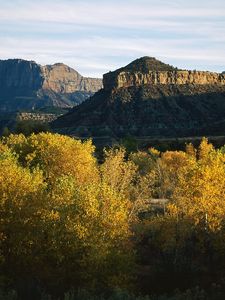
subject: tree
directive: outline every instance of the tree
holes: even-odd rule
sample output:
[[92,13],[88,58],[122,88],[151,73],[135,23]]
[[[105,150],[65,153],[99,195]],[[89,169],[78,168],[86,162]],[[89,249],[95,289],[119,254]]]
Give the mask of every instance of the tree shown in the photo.
[[0,162],[0,244],[0,251],[2,258],[1,264],[2,268],[1,274],[5,280],[12,280],[12,277],[17,276],[22,276],[27,266],[27,262],[32,260],[31,254],[34,241],[38,232],[35,228],[35,222],[39,217],[40,209],[44,207],[44,200],[41,196],[45,185],[42,174],[39,170],[34,169],[31,173],[29,169],[24,168],[19,165],[15,156],[8,150],[3,151],[3,147],[1,147]]
[[162,153],[161,157],[158,161],[157,175],[158,179],[159,193],[163,198],[167,198],[171,199],[173,198],[173,194],[178,182],[178,176],[179,172],[182,172],[183,168],[189,164],[191,160],[187,158],[189,157],[186,152],[180,151],[167,151],[164,153]]
[[[0,144],[0,193],[1,205],[0,209],[1,230],[0,235],[1,239],[0,246],[2,269],[7,275],[8,280],[18,284],[18,279],[24,283],[31,280],[42,285],[52,293],[61,294],[71,287],[78,288],[84,287],[88,289],[100,288],[123,287],[128,284],[130,268],[133,260],[133,252],[130,240],[129,213],[130,201],[99,176],[99,171],[93,154],[94,148],[89,140],[83,143],[65,136],[47,133],[41,133],[27,137],[20,135],[11,135]],[[111,267],[115,263],[115,267]]]
[[63,135],[47,133],[41,133],[36,135],[34,134],[26,138],[23,134],[17,135],[11,135],[5,140],[5,144],[9,146],[14,151],[19,155],[19,161],[25,166],[32,168],[38,167],[43,170],[45,176],[49,181],[53,181],[62,175],[72,175],[77,182],[81,183],[88,181],[92,182],[98,180],[98,172],[96,162],[96,160],[93,155],[94,147],[90,141],[82,142]]
[[137,220],[138,213],[144,210],[149,209],[149,201],[152,196],[153,187],[155,183],[155,172],[149,167],[149,163],[152,164],[152,158],[147,159],[143,153],[139,152],[137,154],[133,154],[128,158],[126,157],[126,153],[125,149],[121,148],[119,149],[112,149],[108,151],[105,151],[105,160],[100,169],[101,173],[102,181],[109,186],[114,190],[124,199],[128,199],[130,202],[130,221],[134,219]]
[[161,155],[159,162],[163,175],[162,185],[169,194],[170,202],[167,208],[165,215],[155,216],[145,219],[138,229],[137,233],[138,241],[138,253],[141,253],[141,262],[149,267],[147,271],[140,275],[141,289],[160,291],[162,286],[168,291],[178,286],[185,289],[198,285],[208,288],[211,282],[221,282],[224,277],[225,263],[225,257],[224,253],[225,245],[224,241],[225,225],[225,158],[224,153],[220,150],[216,150],[212,145],[208,143],[207,139],[203,139],[197,150],[189,144],[186,152],[167,152]]
[[199,223],[211,230],[217,230],[221,228],[221,224],[225,215],[225,164],[224,166],[225,159],[224,155],[221,151],[214,149],[212,145],[208,143],[206,139],[203,139],[198,149],[196,157],[192,156],[188,157],[188,163],[183,168],[178,170],[178,179],[177,186],[174,192],[174,199],[178,210],[183,214],[193,218],[195,225]]

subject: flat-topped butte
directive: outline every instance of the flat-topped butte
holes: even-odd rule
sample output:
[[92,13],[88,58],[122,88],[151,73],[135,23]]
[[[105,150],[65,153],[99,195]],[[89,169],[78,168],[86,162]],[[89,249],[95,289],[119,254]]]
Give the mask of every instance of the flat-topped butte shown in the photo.
[[103,84],[105,90],[109,90],[116,89],[124,87],[137,86],[148,84],[153,85],[160,84],[167,85],[171,84],[182,85],[186,84],[207,85],[217,84],[221,85],[225,85],[225,74],[205,71],[197,71],[181,70],[167,64],[165,64],[151,57],[144,57],[134,61],[130,64],[113,72],[109,72],[103,76]]

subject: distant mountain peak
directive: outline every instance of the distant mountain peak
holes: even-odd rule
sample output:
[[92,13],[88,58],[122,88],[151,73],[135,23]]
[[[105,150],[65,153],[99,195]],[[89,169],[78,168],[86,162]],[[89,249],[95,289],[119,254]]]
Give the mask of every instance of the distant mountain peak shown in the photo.
[[80,75],[77,71],[62,63],[58,63],[51,65],[42,66],[33,61],[29,61],[15,57],[14,59],[0,60],[0,111],[6,111],[29,110],[38,109],[41,107],[58,107],[69,108],[78,104],[102,88],[102,79],[94,78],[87,78]]
[[76,77],[81,79],[82,77],[82,76],[79,72],[74,69],[63,63],[55,63],[51,65],[46,65],[42,67],[43,71],[44,69],[49,71],[50,72],[57,72],[59,74],[63,74],[63,73],[68,75],[68,73],[73,73]]
[[60,62],[56,63],[55,63],[51,65],[48,65],[52,67],[52,68],[61,67],[69,69],[71,69],[77,72],[77,71],[65,64]]

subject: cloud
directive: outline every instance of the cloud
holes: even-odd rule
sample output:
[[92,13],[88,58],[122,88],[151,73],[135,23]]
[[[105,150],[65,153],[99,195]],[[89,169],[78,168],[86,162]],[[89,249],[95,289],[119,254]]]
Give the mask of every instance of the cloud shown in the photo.
[[[94,37],[90,39],[82,39],[71,41],[70,39],[66,40],[55,40],[43,39],[39,40],[17,39],[10,39],[0,38],[1,45],[7,45],[0,48],[0,55],[2,58],[13,57],[19,57],[36,60],[40,63],[45,64],[59,62],[67,63],[85,75],[92,76],[99,76],[103,73],[121,66],[120,63],[130,63],[128,61],[147,54],[160,58],[169,63],[175,60],[180,63],[180,67],[185,68],[186,64],[181,65],[181,61],[195,61],[196,69],[199,62],[209,64],[219,65],[221,61],[225,61],[225,54],[222,48],[219,50],[214,48],[206,49],[199,48],[195,49],[191,49],[192,40],[161,40],[159,39],[157,43],[153,40],[127,38],[119,39]],[[121,56],[124,59],[121,61]]]
[[78,1],[62,0],[41,0],[37,1],[19,0],[4,1],[0,0],[0,58],[19,57],[35,60],[43,64],[52,63],[60,61],[69,64],[85,75],[94,76],[100,76],[105,72],[121,66],[133,59],[145,55],[155,56],[169,63],[174,63],[181,67],[206,68],[221,71],[225,68],[225,55],[224,51],[225,41],[225,4],[223,0],[206,1],[163,0],[159,1],[153,0],[116,0],[112,1],[94,0]]
[[[204,6],[197,6],[187,7],[187,5],[177,6],[167,6],[160,4],[152,5],[152,1],[133,1],[128,5],[128,1],[107,1],[103,2],[99,5],[95,5],[97,1],[76,1],[72,2],[64,1],[51,1],[47,0],[42,3],[39,2],[23,1],[21,5],[16,6],[13,1],[2,3],[0,11],[0,17],[1,21],[43,22],[47,22],[71,24],[94,25],[101,25],[117,27],[128,27],[132,28],[136,26],[140,26],[142,27],[161,22],[163,18],[201,18],[224,17],[225,15],[224,4],[222,9],[214,3],[208,8],[206,0]],[[163,24],[167,25],[172,22],[172,20],[168,21],[164,21]],[[184,5],[185,1],[182,2]]]

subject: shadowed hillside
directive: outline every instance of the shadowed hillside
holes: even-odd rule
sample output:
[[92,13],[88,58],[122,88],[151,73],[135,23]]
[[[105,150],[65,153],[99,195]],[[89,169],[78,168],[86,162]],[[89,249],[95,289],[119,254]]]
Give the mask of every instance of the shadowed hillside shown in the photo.
[[95,78],[86,78],[82,76],[75,70],[65,65],[60,63],[52,65],[42,66],[32,61],[28,61],[19,59],[0,60],[0,112],[10,112],[19,110],[22,111],[39,109],[45,107],[51,107],[70,108],[80,103],[92,95],[102,87],[102,80]]

